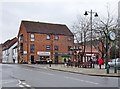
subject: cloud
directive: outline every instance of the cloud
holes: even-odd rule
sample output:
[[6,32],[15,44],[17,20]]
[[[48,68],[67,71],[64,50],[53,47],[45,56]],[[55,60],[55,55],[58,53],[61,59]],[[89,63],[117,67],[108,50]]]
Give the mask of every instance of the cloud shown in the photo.
[[0,11],[3,13],[1,14],[0,15],[1,20],[0,24],[2,31],[0,31],[0,36],[2,33],[2,39],[0,39],[0,43],[5,41],[6,40],[15,36],[17,36],[17,35],[19,28],[21,20],[26,20],[46,22],[59,23],[63,23],[70,27],[73,22],[76,18],[76,16],[80,14],[83,15],[85,10],[89,10],[93,9],[93,11],[95,11],[99,13],[99,16],[104,16],[104,14],[106,6],[105,6],[107,2],[109,2],[115,6],[110,6],[112,7],[115,14],[116,14],[117,8],[117,1],[119,0],[96,0],[89,0],[91,1],[85,0],[16,0],[9,0],[9,3],[8,0],[2,0],[2,2],[0,6]]

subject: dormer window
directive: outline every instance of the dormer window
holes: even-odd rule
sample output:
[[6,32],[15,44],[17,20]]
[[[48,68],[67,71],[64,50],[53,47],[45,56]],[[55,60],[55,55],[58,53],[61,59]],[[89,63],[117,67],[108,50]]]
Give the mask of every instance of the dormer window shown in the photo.
[[68,36],[68,40],[71,41],[71,36]]
[[58,35],[55,35],[54,38],[56,40],[60,39],[59,38]]
[[47,35],[46,38],[48,40],[50,40],[50,35]]

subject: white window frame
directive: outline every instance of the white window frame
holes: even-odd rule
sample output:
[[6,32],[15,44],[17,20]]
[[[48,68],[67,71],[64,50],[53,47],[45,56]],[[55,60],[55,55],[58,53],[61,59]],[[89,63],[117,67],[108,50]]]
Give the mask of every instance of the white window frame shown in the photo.
[[35,41],[35,36],[32,32],[30,35],[30,37],[31,41]]
[[47,35],[46,38],[48,40],[50,40],[50,35]]
[[54,39],[57,40],[59,39],[59,36],[58,35],[54,35]]

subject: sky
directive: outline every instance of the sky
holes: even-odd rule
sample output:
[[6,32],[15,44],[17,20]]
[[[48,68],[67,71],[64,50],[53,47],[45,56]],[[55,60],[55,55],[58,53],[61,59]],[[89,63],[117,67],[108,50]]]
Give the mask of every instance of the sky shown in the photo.
[[45,22],[52,23],[62,24],[66,24],[71,31],[71,27],[76,20],[78,18],[76,17],[82,15],[84,16],[85,11],[89,11],[92,9],[93,11],[98,13],[100,19],[101,18],[105,18],[107,15],[107,5],[109,8],[109,10],[112,16],[116,18],[118,17],[118,3],[120,0],[1,0],[0,3],[0,43],[4,43],[6,40],[11,39],[17,36],[19,30],[20,24],[22,20],[33,21]]

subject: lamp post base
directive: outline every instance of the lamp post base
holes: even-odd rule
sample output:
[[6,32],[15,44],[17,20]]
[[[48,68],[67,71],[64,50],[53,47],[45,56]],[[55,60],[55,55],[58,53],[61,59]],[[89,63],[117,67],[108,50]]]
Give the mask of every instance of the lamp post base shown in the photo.
[[115,66],[114,71],[114,73],[117,73],[117,68]]

